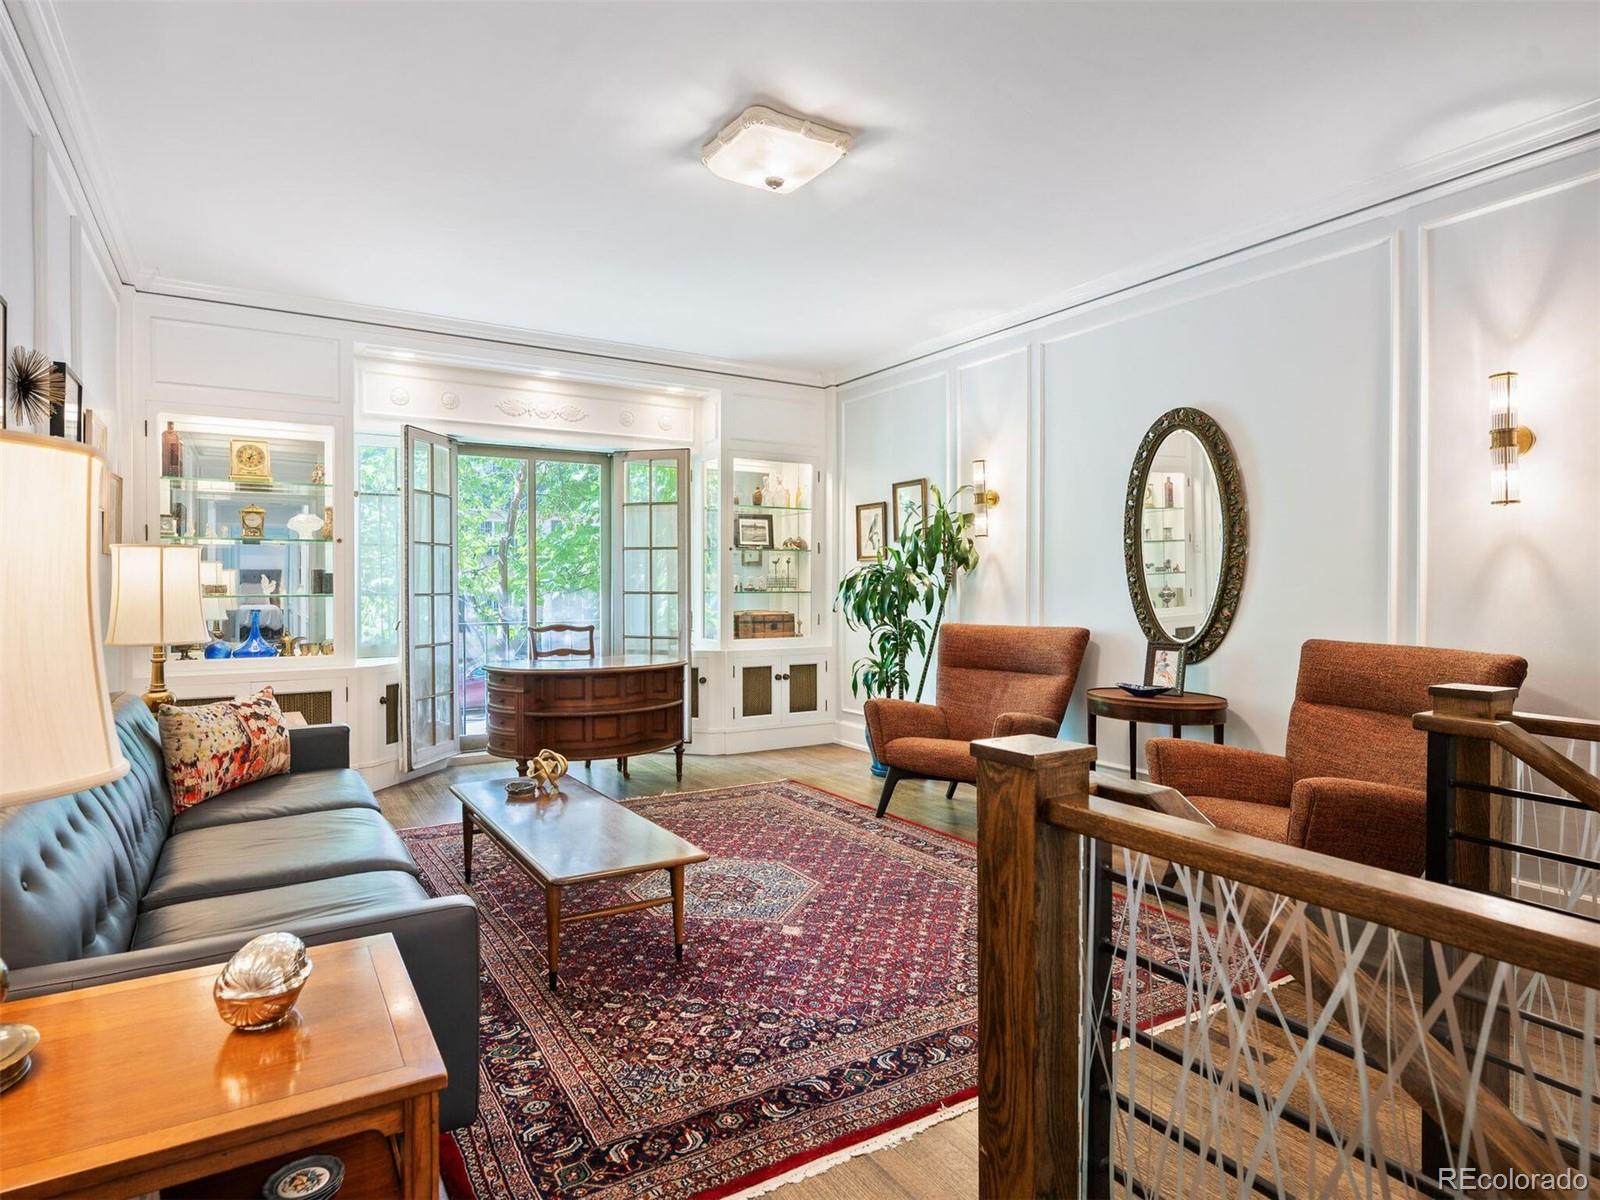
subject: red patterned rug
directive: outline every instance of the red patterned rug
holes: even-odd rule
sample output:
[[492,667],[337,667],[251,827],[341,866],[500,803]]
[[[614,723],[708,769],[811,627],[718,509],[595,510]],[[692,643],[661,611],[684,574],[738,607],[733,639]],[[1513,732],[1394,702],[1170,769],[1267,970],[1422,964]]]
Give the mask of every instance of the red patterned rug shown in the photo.
[[[547,989],[543,892],[487,838],[476,839],[473,885],[463,884],[459,824],[401,831],[431,893],[471,892],[479,904],[482,966],[480,1116],[446,1142],[446,1175],[454,1200],[684,1199],[730,1197],[878,1144],[969,1107],[976,1090],[976,853],[970,843],[896,819],[876,820],[870,808],[791,781],[631,800],[629,807],[705,849],[712,858],[687,872],[687,959],[674,961],[669,908],[568,925],[563,931],[561,989]],[[569,909],[585,909],[666,892],[665,873],[568,889]],[[1182,1011],[1182,989],[1138,972],[1140,1027]]]

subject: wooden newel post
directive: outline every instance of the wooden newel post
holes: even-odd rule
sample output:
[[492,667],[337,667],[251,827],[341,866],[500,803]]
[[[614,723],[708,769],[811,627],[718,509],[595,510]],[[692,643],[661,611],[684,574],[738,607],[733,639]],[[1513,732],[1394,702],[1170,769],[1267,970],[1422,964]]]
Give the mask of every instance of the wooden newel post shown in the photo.
[[1034,735],[974,741],[971,748],[978,762],[979,960],[979,1193],[981,1200],[1026,1200],[1030,1197],[1078,1197],[1081,1190],[1080,1046],[1084,944],[1082,838],[1044,819],[1053,805],[1087,805],[1094,748]]

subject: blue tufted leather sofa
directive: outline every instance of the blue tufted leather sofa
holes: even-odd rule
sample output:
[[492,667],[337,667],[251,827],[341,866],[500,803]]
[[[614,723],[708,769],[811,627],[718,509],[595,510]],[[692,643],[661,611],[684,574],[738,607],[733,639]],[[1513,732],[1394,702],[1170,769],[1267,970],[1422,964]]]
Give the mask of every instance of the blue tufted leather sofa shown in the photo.
[[470,1123],[477,1110],[479,951],[476,907],[466,896],[430,898],[419,883],[417,868],[360,775],[349,768],[348,726],[291,729],[291,773],[258,781],[189,809],[173,818],[156,721],[138,697],[125,694],[113,705],[117,734],[131,770],[109,785],[0,811],[0,954],[9,966],[14,999],[224,961],[250,938],[271,930],[289,930],[313,945],[383,932],[393,933],[446,1064],[450,1081],[441,1099],[441,1125],[447,1130]]

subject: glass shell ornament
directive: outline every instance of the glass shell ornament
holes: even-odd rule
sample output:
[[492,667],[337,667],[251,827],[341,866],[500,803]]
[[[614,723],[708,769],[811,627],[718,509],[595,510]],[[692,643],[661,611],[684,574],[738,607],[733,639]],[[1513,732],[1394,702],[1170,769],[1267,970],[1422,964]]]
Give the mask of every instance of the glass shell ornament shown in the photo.
[[238,1029],[252,1031],[274,1028],[288,1019],[313,967],[302,940],[286,931],[263,934],[250,941],[231,958],[215,981],[213,989],[214,1001],[223,1020]]

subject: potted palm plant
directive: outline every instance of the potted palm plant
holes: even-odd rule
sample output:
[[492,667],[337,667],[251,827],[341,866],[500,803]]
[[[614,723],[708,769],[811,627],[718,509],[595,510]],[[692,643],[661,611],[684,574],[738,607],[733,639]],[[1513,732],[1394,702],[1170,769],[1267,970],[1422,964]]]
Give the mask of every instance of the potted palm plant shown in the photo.
[[[936,486],[927,513],[917,513],[896,542],[887,547],[879,558],[852,571],[840,581],[835,605],[851,628],[868,634],[868,652],[852,665],[851,693],[868,697],[922,699],[930,662],[956,576],[975,567],[979,558],[971,532],[972,517],[956,508],[964,488],[959,489],[946,501]],[[911,694],[910,664],[914,655],[923,660],[914,698]],[[873,775],[884,776],[887,770],[878,760],[868,732]]]
[[[868,697],[905,698],[911,689],[910,664],[912,656],[927,651],[927,627],[913,616],[913,609],[931,593],[936,581],[919,567],[920,552],[903,541],[887,546],[878,558],[859,567],[840,580],[834,610],[842,612],[849,628],[867,633],[868,652],[852,664],[851,693]],[[874,775],[886,775],[886,768],[878,761],[868,736]]]

